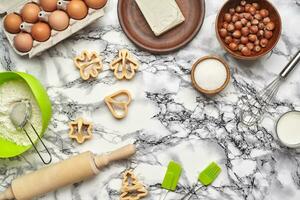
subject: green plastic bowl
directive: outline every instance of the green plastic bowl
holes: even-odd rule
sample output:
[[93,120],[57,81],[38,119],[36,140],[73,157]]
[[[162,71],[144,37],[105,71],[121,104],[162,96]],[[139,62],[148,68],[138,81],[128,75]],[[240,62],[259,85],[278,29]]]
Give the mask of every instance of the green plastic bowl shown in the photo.
[[[49,98],[46,91],[42,85],[36,78],[31,75],[25,73],[19,72],[3,72],[1,73],[0,74],[0,85],[8,81],[13,80],[19,79],[23,80],[27,83],[31,90],[33,94],[40,109],[42,116],[42,130],[39,134],[41,137],[47,128],[51,118],[52,112],[50,99]],[[25,146],[19,146],[12,142],[6,140],[2,138],[0,138],[0,158],[8,158],[17,156],[25,152],[30,149],[33,145]]]

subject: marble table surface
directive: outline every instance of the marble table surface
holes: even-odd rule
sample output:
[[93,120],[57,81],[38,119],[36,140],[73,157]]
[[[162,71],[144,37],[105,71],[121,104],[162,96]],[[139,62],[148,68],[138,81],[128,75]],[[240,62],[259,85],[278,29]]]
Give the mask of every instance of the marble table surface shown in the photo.
[[[30,59],[15,54],[2,32],[0,36],[0,71],[22,71],[36,76],[46,88],[52,102],[53,114],[51,123],[44,137],[46,143],[50,148],[55,162],[88,150],[98,153],[107,152],[126,144],[135,143],[138,147],[138,153],[129,160],[116,163],[105,169],[95,178],[53,192],[40,198],[44,200],[97,200],[119,199],[122,174],[126,169],[133,169],[135,173],[146,186],[150,193],[146,199],[158,200],[164,192],[160,187],[167,166],[170,160],[174,160],[182,164],[184,170],[177,189],[174,193],[169,193],[167,199],[178,199],[188,192],[196,182],[198,173],[212,161],[216,161],[222,168],[222,172],[217,180],[209,187],[200,186],[196,196],[191,199],[262,200],[298,200],[300,196],[300,151],[289,149],[281,145],[276,136],[274,129],[275,123],[279,116],[289,110],[300,109],[300,84],[299,79],[300,67],[284,83],[262,122],[257,126],[248,129],[239,127],[239,108],[248,97],[253,96],[278,74],[300,47],[300,0],[272,0],[282,16],[283,30],[279,43],[270,54],[256,61],[246,62],[236,60],[223,50],[216,38],[214,28],[216,14],[224,0],[207,0],[205,21],[200,32],[189,45],[174,53],[160,56],[150,54],[135,47],[121,30],[117,16],[117,0],[111,0],[106,10],[106,15],[98,21],[47,51],[40,56]],[[232,78],[227,89],[215,97],[206,97],[195,91],[191,85],[190,74],[191,66],[198,58],[209,54],[221,56],[230,64]],[[15,177],[42,167],[41,163],[33,149],[18,157],[0,160],[0,191],[4,190]],[[109,64],[121,48],[127,48],[140,60],[141,66],[135,78],[130,81],[117,81],[109,69]],[[82,81],[77,70],[73,64],[72,58],[84,49],[98,51],[103,58],[104,70],[96,80]],[[113,118],[103,102],[103,97],[119,89],[127,89],[132,93],[133,99],[127,119],[119,121]],[[94,123],[94,138],[80,146],[68,138],[68,122],[78,117],[83,117]]]

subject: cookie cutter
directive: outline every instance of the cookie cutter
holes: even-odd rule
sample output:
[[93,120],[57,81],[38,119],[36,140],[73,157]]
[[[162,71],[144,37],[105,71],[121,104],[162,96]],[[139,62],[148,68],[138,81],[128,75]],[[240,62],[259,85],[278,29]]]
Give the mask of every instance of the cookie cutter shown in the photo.
[[80,118],[74,121],[69,123],[69,127],[70,129],[69,133],[69,137],[76,140],[79,144],[81,144],[85,142],[85,140],[92,138],[92,133],[93,127],[92,123],[86,122],[84,119]]
[[148,192],[144,185],[138,181],[137,177],[135,175],[132,170],[128,170],[124,172],[123,176],[122,187],[121,191],[120,200],[138,200],[147,196],[148,194]]
[[123,49],[119,51],[119,58],[118,58],[111,62],[110,66],[111,70],[114,70],[114,74],[117,79],[120,80],[124,79],[130,80],[134,77],[135,73],[139,66],[138,62],[134,59],[132,57],[130,52],[126,49]]
[[75,57],[74,60],[75,65],[80,71],[80,75],[83,80],[87,80],[91,78],[97,78],[99,74],[102,70],[103,66],[101,58],[96,52],[91,52],[84,50],[80,55]]
[[[106,96],[104,100],[106,104],[113,116],[117,119],[122,119],[126,117],[128,113],[128,107],[132,100],[132,98],[130,92],[126,90],[120,90],[108,96]],[[126,100],[118,100],[117,98],[122,96],[126,97]],[[116,111],[116,108],[118,108],[123,111],[121,114]]]

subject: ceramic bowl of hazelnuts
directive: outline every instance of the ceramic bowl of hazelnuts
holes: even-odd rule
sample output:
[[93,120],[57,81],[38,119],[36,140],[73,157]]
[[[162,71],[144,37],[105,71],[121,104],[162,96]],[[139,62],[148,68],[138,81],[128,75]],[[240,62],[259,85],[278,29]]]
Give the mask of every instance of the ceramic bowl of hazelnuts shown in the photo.
[[244,60],[255,60],[269,53],[275,46],[280,38],[282,27],[281,18],[276,8],[267,0],[228,0],[221,9],[216,20],[216,34],[218,39],[221,44],[230,54],[236,58]]

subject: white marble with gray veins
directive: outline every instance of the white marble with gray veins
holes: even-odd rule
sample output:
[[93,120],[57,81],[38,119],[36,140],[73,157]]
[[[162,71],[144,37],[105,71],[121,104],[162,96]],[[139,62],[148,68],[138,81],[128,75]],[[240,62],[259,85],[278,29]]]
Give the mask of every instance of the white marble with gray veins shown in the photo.
[[[282,113],[295,109],[300,110],[300,84],[299,80],[300,68],[299,66],[282,87],[264,120],[260,125],[250,129],[239,127],[239,107],[246,98],[253,95],[277,75],[300,46],[300,0],[272,0],[282,15],[283,29],[282,37],[272,53],[257,61],[245,62],[235,60],[222,49],[215,36],[214,25],[216,14],[223,2],[222,0],[206,0],[206,20],[197,37],[186,47],[172,54],[160,56],[152,55],[137,48],[126,38],[119,25],[117,15],[117,0],[111,0],[106,10],[107,14],[100,20],[87,28],[33,59],[19,57],[15,54],[2,33],[0,37],[1,42],[0,53],[1,70],[24,71],[37,77],[47,89],[53,104],[53,119],[44,138],[54,157],[54,161],[62,160],[78,153],[90,150],[96,153],[102,153],[132,142],[138,145],[138,153],[130,160],[113,164],[104,170],[96,178],[64,188],[40,198],[44,200],[94,200],[119,199],[122,171],[132,168],[151,193],[146,199],[158,200],[163,191],[160,187],[168,162],[174,160],[181,163],[184,169],[178,188],[175,193],[169,193],[168,199],[180,199],[196,182],[199,171],[212,161],[219,163],[223,171],[217,180],[210,187],[201,187],[192,199],[261,200],[298,200],[300,196],[300,152],[283,147],[276,137],[274,130],[275,122]],[[190,76],[191,65],[200,57],[208,54],[213,54],[224,57],[229,63],[231,68],[231,82],[224,92],[214,97],[208,98],[196,92],[191,85]],[[0,191],[4,190],[15,177],[40,168],[42,164],[32,149],[26,153],[16,158],[0,160]],[[73,64],[72,58],[84,49],[97,51],[102,55],[105,66],[104,70],[96,80],[83,82]],[[132,81],[117,81],[109,69],[109,64],[121,48],[128,48],[141,62],[140,70]],[[118,89],[127,89],[132,93],[134,100],[130,106],[129,115],[126,119],[118,121],[113,118],[103,102],[103,97]],[[94,138],[82,145],[68,139],[68,122],[81,116],[95,123]]]

